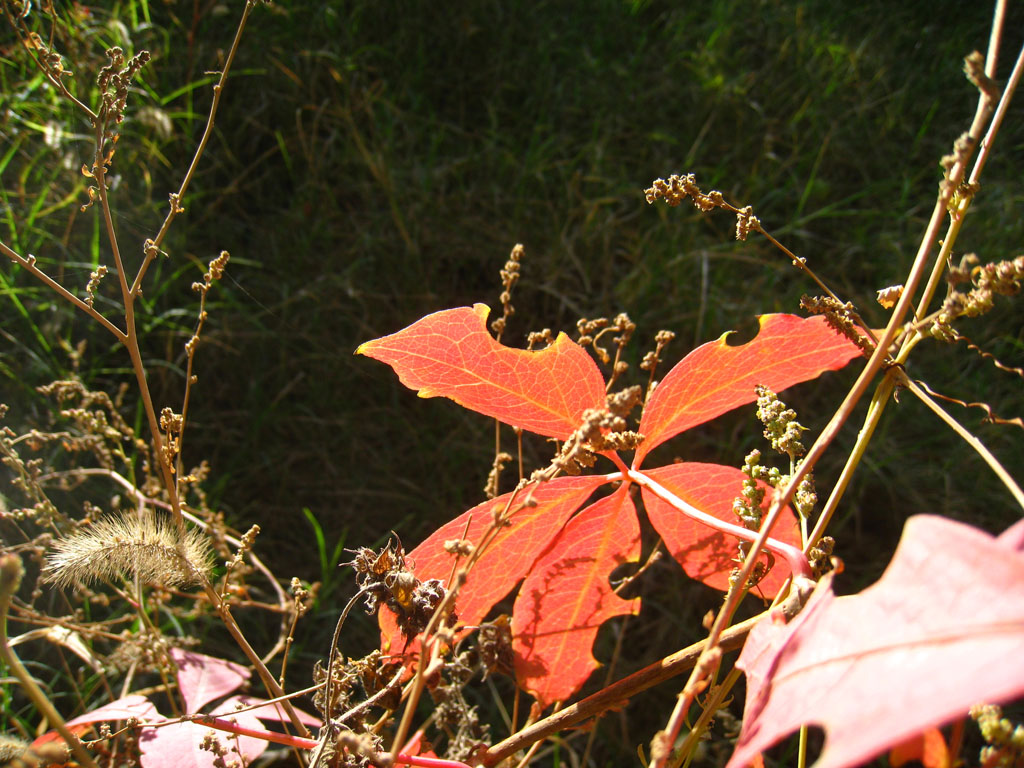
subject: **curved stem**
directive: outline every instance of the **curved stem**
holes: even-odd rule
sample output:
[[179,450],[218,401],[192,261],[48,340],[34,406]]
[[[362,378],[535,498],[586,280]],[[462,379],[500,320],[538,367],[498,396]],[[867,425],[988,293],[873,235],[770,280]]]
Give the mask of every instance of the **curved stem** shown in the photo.
[[1020,507],[1024,508],[1024,492],[1009,473],[981,441],[962,426],[957,420],[930,397],[923,387],[903,374],[901,383],[909,389],[931,410],[981,456],[1013,496]]
[[[260,729],[247,728],[225,718],[199,714],[190,717],[186,720],[219,730],[283,745],[308,750],[314,749],[320,744],[316,740]],[[398,753],[393,761],[399,764],[417,766],[424,768],[470,768],[467,764],[459,761]],[[378,761],[387,755],[380,754],[374,756]]]
[[[627,469],[626,478],[647,489],[685,515],[714,529],[749,542],[758,541],[758,533],[742,526],[724,521],[702,511],[680,498],[640,471]],[[812,572],[808,560],[801,550],[791,545],[766,536],[763,545],[765,549],[785,559],[794,575],[812,578]]]

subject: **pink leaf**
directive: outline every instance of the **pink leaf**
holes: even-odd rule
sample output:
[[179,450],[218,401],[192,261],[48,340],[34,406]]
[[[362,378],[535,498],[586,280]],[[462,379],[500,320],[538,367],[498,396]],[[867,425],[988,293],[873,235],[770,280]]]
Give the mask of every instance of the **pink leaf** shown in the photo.
[[362,344],[356,351],[392,366],[402,382],[423,397],[445,396],[468,408],[515,426],[544,435],[565,439],[578,427],[585,409],[605,407],[605,387],[602,375],[591,357],[564,334],[559,334],[554,344],[540,351],[529,351],[503,346],[488,333],[485,322],[490,310],[483,303],[471,307],[449,309],[429,315],[397,333]]
[[143,722],[162,722],[165,718],[159,714],[154,705],[147,699],[140,695],[129,695],[109,703],[66,722],[68,726],[74,725],[136,718]]
[[628,485],[623,485],[612,495],[601,499],[582,511],[566,524],[549,548],[538,560],[521,587],[513,612],[512,628],[517,681],[544,706],[571,697],[599,665],[591,650],[600,625],[613,616],[638,612],[640,599],[626,600],[613,594],[608,576],[618,565],[638,559],[640,552],[640,531]]
[[860,349],[828,326],[823,317],[802,318],[784,313],[759,316],[760,330],[756,337],[744,345],[733,347],[726,343],[727,334],[692,351],[670,371],[660,383],[645,406],[639,431],[647,438],[637,452],[634,467],[656,446],[685,430],[714,418],[738,406],[756,400],[755,386],[763,385],[777,392],[795,384],[815,378],[825,371],[839,369],[860,354]]
[[[142,768],[215,768],[216,754],[202,748],[203,741],[211,734],[223,748],[227,750],[226,760],[230,764],[232,760],[248,765],[266,750],[268,743],[264,740],[222,731],[195,722],[184,722],[153,729],[145,729],[140,739]],[[235,713],[236,699],[229,699],[211,713],[225,719],[232,720],[244,727],[255,729],[263,729],[259,720],[251,711]]]
[[178,668],[177,679],[187,712],[191,714],[198,713],[203,706],[236,690],[248,680],[251,673],[245,668],[229,661],[172,647],[169,652]]
[[908,519],[894,557],[880,580],[857,595],[835,598],[828,578],[822,580],[802,612],[788,625],[765,619],[752,630],[737,665],[747,674],[747,697],[741,738],[727,768],[744,768],[755,755],[804,724],[818,724],[826,730],[826,743],[816,768],[842,768],[863,762],[921,732],[964,715],[972,704],[1004,702],[1024,694],[1024,559],[1012,534],[1005,542],[968,525],[935,516],[920,515]]
[[[643,499],[651,523],[662,537],[670,554],[677,560],[689,576],[717,589],[728,590],[731,570],[737,566],[738,539],[715,530],[683,514],[644,488]],[[739,520],[732,507],[733,501],[740,493],[745,475],[737,468],[712,464],[685,462],[643,471],[646,475],[702,511],[725,521],[738,524]],[[790,574],[790,568],[784,559],[776,557],[773,567],[754,590],[772,598]],[[786,507],[771,534],[773,538],[801,547],[799,527],[790,508]],[[767,485],[758,484],[767,490],[763,510],[767,511],[772,491]],[[770,562],[762,553],[761,562]]]

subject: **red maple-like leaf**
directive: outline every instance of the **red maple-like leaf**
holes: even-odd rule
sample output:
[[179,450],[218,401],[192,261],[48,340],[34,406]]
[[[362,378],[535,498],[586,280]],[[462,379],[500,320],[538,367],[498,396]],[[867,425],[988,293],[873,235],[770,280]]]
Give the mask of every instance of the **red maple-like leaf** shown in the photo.
[[391,365],[403,383],[423,397],[445,396],[470,409],[496,418],[505,423],[547,436],[565,439],[577,428],[586,409],[604,406],[605,385],[597,365],[590,356],[563,333],[546,349],[533,352],[503,346],[488,333],[485,322],[490,310],[483,303],[472,306],[437,312],[392,335],[362,344],[357,352]]
[[[570,519],[600,485],[616,481],[636,482],[620,472],[608,475],[559,478],[529,491],[534,505],[518,511],[508,527],[502,528],[471,572],[457,599],[460,621],[473,625],[526,576],[512,620],[519,680],[545,704],[572,695],[597,665],[590,650],[598,625],[612,615],[636,610],[636,604],[612,596],[607,574],[618,564],[636,559],[635,511],[623,488]],[[479,304],[435,313],[392,335],[363,344],[357,351],[392,365],[402,382],[423,396],[444,396],[478,412],[543,435],[567,439],[580,425],[586,410],[605,407],[605,384],[593,359],[564,335],[544,351],[526,351],[504,347],[486,329],[487,308]],[[688,428],[756,399],[756,384],[779,389],[838,368],[860,354],[859,348],[830,329],[822,320],[770,314],[761,318],[761,333],[749,343],[734,348],[721,339],[698,348],[673,368],[648,401],[640,427],[646,438],[632,461],[635,473],[650,449]],[[644,490],[644,500],[653,523],[690,576],[724,590],[737,553],[735,537],[687,520],[678,508]],[[743,474],[733,467],[690,463],[647,472],[675,496],[717,519],[736,523],[731,504],[742,489]],[[476,543],[494,526],[495,509],[508,503],[508,495],[462,514],[409,553],[417,578],[450,578],[454,561],[444,542],[462,537]],[[406,645],[389,613],[381,611],[384,648],[395,652]],[[773,596],[790,571],[779,562],[758,589]],[[787,510],[774,534],[785,543],[799,543],[792,513]]]
[[[536,559],[569,518],[605,480],[599,476],[562,477],[516,494],[509,493],[476,506],[440,528],[411,552],[407,557],[420,581],[437,578],[449,582],[455,560],[443,545],[448,541],[462,539],[479,544],[487,531],[493,527],[496,514],[502,514],[511,501],[509,523],[496,531],[493,540],[479,557],[456,598],[455,610],[462,624],[474,625],[483,620],[493,605],[510,593],[517,583],[527,575]],[[385,606],[381,611],[384,651],[401,651],[404,643],[392,614]]]
[[625,600],[615,595],[607,577],[617,567],[640,557],[640,531],[628,485],[623,485],[613,494],[603,498],[583,510],[564,526],[545,553],[538,558],[519,591],[513,612],[512,630],[517,678],[521,686],[534,696],[542,706],[566,699],[579,689],[599,664],[590,651],[600,625],[612,616],[639,612],[639,599]]
[[892,560],[879,582],[857,595],[836,598],[827,577],[822,580],[802,612],[787,625],[766,618],[753,629],[737,664],[747,675],[747,694],[742,735],[727,768],[745,768],[755,755],[804,724],[820,725],[826,732],[826,743],[816,768],[842,768],[857,765],[923,731],[962,716],[974,703],[1000,703],[1024,695],[1024,557],[1020,523],[997,539],[971,526],[940,517],[921,515],[909,519]]
[[[728,590],[730,572],[737,564],[738,549],[736,540],[679,513],[676,509],[644,488],[642,494],[650,522],[662,537],[670,554],[677,560],[689,576],[717,589]],[[737,520],[732,504],[745,477],[740,469],[720,465],[684,462],[648,470],[645,474],[694,506],[724,521],[733,522]],[[774,596],[792,572],[783,558],[772,559],[762,552],[761,561],[772,566],[768,573],[757,585],[757,591],[766,595]],[[786,507],[772,532],[774,538],[799,548],[801,544],[800,529],[790,508]],[[768,491],[761,509],[765,514],[771,498],[769,487],[759,484]]]
[[826,370],[837,370],[859,355],[860,349],[830,328],[823,317],[803,318],[784,313],[759,316],[760,331],[749,343],[734,347],[727,344],[728,333],[695,349],[669,372],[652,394],[644,409],[639,431],[646,436],[634,459],[635,466],[656,446],[685,430],[710,420],[739,406],[756,400],[755,387],[759,384],[777,392],[792,385],[815,378]]

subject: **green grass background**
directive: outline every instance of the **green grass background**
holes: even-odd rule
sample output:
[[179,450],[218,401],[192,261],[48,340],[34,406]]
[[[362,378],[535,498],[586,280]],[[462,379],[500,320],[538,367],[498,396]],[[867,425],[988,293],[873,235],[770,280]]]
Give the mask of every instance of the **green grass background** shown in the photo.
[[[171,254],[150,272],[140,321],[158,405],[180,404],[184,342],[191,333],[196,301],[188,287],[221,248],[232,252],[228,275],[211,294],[211,317],[200,349],[186,462],[211,461],[210,497],[238,525],[261,524],[260,548],[281,576],[333,580],[300,646],[306,661],[322,653],[336,613],[353,588],[331,566],[334,547],[378,544],[392,528],[411,546],[434,527],[480,501],[493,447],[493,423],[442,400],[418,400],[383,365],[352,355],[358,343],[399,329],[431,311],[481,301],[497,308],[498,272],[514,242],[525,243],[526,255],[506,342],[520,345],[530,329],[572,330],[576,319],[627,312],[640,325],[631,354],[635,364],[661,327],[677,332],[668,360],[730,329],[752,336],[757,313],[797,310],[799,295],[814,288],[762,239],[735,242],[731,217],[645,204],[642,191],[656,177],[688,171],[738,205],[751,204],[764,225],[879,327],[886,321],[873,292],[901,280],[910,264],[940,180],[939,160],[972,117],[977,94],[960,73],[964,54],[988,44],[988,5],[916,2],[508,2],[476,0],[446,5],[407,1],[278,3],[255,9],[223,100],[213,139],[165,248]],[[143,239],[154,235],[204,124],[213,80],[237,23],[237,4],[132,1],[60,8],[78,16],[55,31],[76,72],[76,93],[87,94],[106,45],[155,53],[133,94],[114,165],[116,224],[129,263],[137,263]],[[88,127],[53,96],[9,40],[1,49],[0,236],[81,291],[96,263],[110,262],[94,209],[81,214]],[[979,459],[908,395],[890,408],[833,527],[853,590],[879,575],[908,514],[939,512],[997,531],[1020,516]],[[113,388],[128,377],[126,358],[98,331],[12,267],[1,269],[0,387],[15,426],[47,423],[48,410],[31,389],[70,370],[67,347],[89,340],[79,373],[94,386]],[[1009,115],[957,248],[995,261],[1021,252],[1024,134],[1019,103]],[[631,628],[624,670],[649,662],[698,636],[699,618],[718,599],[663,563],[642,588],[648,610]],[[926,344],[912,358],[910,373],[951,396],[988,402],[1006,418],[1024,414],[1021,382],[961,348]],[[695,431],[658,454],[733,464],[762,443],[750,406]],[[963,332],[1011,366],[1024,362],[1020,301],[1000,300],[993,315],[964,324]],[[808,427],[822,427],[854,375],[841,371],[785,394]],[[611,718],[601,737],[604,754],[628,754],[662,722],[671,691],[642,714]],[[950,407],[1015,474],[1024,460],[1020,429],[993,426],[954,405]],[[819,486],[828,488],[856,431],[848,426],[819,472]],[[1008,21],[1001,78],[1024,37],[1019,9]],[[96,305],[109,309],[116,285],[110,276]],[[543,463],[551,448],[529,442],[527,456]],[[352,630],[369,644],[372,626]]]

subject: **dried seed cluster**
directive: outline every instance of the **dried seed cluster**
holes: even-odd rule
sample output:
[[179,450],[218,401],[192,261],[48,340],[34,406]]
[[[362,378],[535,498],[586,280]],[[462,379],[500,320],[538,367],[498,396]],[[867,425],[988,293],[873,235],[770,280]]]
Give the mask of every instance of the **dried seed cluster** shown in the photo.
[[589,409],[584,412],[582,424],[565,442],[552,462],[553,467],[570,475],[579,475],[583,469],[595,465],[598,452],[610,450],[632,450],[639,446],[643,439],[641,434],[628,430],[626,418],[630,411],[642,400],[642,387],[634,386],[606,396],[606,409]]
[[[346,564],[355,568],[357,585],[366,593],[365,603],[367,614],[374,615],[382,603],[388,606],[396,615],[398,624],[404,635],[410,638],[423,631],[447,592],[440,579],[430,579],[421,582],[406,565],[404,549],[396,537],[378,552],[365,547],[356,550],[353,560]],[[449,621],[454,622],[454,615],[449,617]]]
[[[962,258],[958,266],[950,268],[947,277],[950,286],[947,296],[930,329],[931,336],[946,341],[956,340],[952,324],[958,317],[977,317],[992,310],[995,295],[1013,296],[1019,293],[1024,276],[1024,254],[1014,258],[980,266],[977,254],[969,253]],[[973,287],[967,292],[957,290],[955,286],[969,281]]]
[[105,579],[115,580],[125,575],[137,576],[141,581],[175,587],[194,585],[208,578],[213,565],[213,555],[205,535],[198,530],[190,529],[183,533],[168,521],[150,514],[140,517],[133,513],[109,516],[55,542],[48,556],[45,571],[46,579],[63,587],[70,587],[77,583]]
[[513,248],[508,259],[499,274],[503,290],[499,298],[503,311],[502,316],[491,323],[491,329],[499,340],[506,327],[508,320],[515,312],[511,299],[512,291],[519,279],[520,275],[521,260],[525,251],[523,244],[516,244]]

